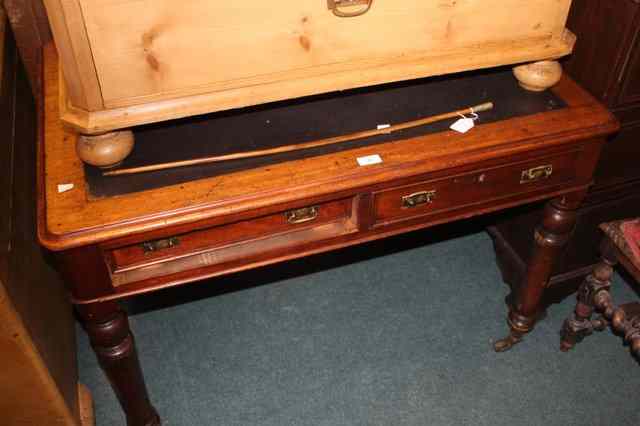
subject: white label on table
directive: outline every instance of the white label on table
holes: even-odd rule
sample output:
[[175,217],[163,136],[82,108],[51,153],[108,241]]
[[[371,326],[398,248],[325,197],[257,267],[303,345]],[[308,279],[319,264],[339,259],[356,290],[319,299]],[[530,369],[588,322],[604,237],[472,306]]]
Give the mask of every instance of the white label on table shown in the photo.
[[383,163],[383,161],[380,155],[376,154],[375,155],[371,155],[357,158],[357,161],[360,166],[366,166]]
[[377,126],[377,130],[381,130],[390,128],[392,126],[389,124],[380,124]]
[[460,133],[465,133],[472,129],[475,125],[474,120],[470,118],[463,118],[458,120],[450,126],[451,129]]
[[68,183],[70,184],[59,184],[57,188],[58,189],[58,193],[63,193],[68,191],[74,188],[74,184],[72,183]]

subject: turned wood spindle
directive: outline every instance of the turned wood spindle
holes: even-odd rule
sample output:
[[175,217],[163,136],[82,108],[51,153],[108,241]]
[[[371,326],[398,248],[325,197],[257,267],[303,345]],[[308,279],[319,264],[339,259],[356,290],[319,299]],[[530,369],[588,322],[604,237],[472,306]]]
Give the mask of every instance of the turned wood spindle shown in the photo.
[[89,336],[91,344],[101,367],[107,376],[126,415],[127,426],[160,426],[160,419],[149,399],[135,345],[134,338],[129,326],[127,315],[113,302],[104,302],[100,304],[78,307],[78,313],[83,320],[83,324]]
[[[640,357],[640,317],[627,318],[627,314],[624,309],[615,305],[610,294],[611,280],[613,273],[613,268],[617,263],[616,251],[614,245],[609,239],[605,239],[601,247],[602,259],[596,266],[591,274],[587,276],[578,291],[576,308],[572,316],[565,321],[561,333],[561,351],[568,351],[587,336],[596,331],[603,331],[609,324],[613,331],[623,336],[625,342],[629,344],[631,351],[635,356]],[[592,320],[591,316],[595,312],[601,313],[602,318]]]
[[628,319],[625,311],[621,308],[614,306],[609,291],[602,291],[595,297],[595,308],[603,314],[610,321],[612,329],[617,333],[623,336],[624,341],[628,343],[634,355],[640,357],[640,318],[636,317]]

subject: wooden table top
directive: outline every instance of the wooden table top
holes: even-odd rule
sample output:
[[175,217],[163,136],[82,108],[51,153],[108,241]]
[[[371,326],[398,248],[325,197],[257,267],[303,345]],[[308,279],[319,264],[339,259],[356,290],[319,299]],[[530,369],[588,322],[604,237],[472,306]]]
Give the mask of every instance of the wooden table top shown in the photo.
[[[568,143],[580,139],[605,135],[616,130],[618,125],[614,117],[592,97],[565,76],[552,91],[567,104],[566,108],[479,125],[466,135],[445,131],[407,138],[400,143],[392,141],[314,157],[284,162],[117,196],[95,198],[88,190],[84,166],[75,153],[76,132],[64,127],[59,119],[58,89],[59,75],[57,57],[54,46],[50,44],[44,50],[45,99],[39,147],[39,235],[41,243],[52,250],[61,250],[105,241],[132,234],[157,230],[172,225],[188,224],[200,220],[222,218],[226,216],[290,203],[301,198],[319,197],[398,178],[433,172],[446,173],[447,169],[524,152],[534,147],[542,149]],[[356,158],[379,153],[384,163],[365,167],[358,166]],[[60,184],[73,184],[73,189],[59,193]]]

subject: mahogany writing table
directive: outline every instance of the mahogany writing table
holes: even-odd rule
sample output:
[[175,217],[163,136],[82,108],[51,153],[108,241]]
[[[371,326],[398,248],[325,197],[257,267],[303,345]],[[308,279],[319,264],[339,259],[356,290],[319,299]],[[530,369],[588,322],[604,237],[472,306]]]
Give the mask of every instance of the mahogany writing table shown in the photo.
[[[544,219],[533,237],[534,250],[526,276],[508,312],[509,336],[496,344],[496,350],[507,350],[533,328],[554,257],[569,239],[576,211],[589,185],[605,138],[617,129],[617,122],[603,107],[565,76],[552,92],[532,93],[523,91],[508,72],[496,71],[433,79],[271,105],[138,129],[136,150],[123,167],[180,158],[309,140],[411,119],[413,114],[429,115],[491,100],[496,103],[496,110],[482,114],[475,129],[463,135],[447,130],[447,123],[298,154],[123,177],[104,177],[94,169],[85,168],[74,152],[76,133],[63,127],[58,118],[58,70],[55,52],[50,45],[45,50],[45,103],[41,112],[42,136],[39,146],[39,233],[42,244],[57,253],[61,269],[97,356],[126,413],[129,426],[158,425],[160,421],[148,397],[126,314],[117,306],[118,299],[313,254],[499,210],[541,199],[550,199]],[[381,163],[361,167],[356,159],[379,154]],[[73,189],[60,193],[59,184],[73,184]]]

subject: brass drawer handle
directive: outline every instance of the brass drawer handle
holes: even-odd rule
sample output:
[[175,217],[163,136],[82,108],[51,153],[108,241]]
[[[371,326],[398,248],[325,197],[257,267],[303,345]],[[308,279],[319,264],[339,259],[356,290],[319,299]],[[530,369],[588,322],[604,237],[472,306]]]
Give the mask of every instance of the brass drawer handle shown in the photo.
[[145,254],[157,251],[174,247],[180,244],[179,238],[175,237],[170,237],[170,238],[152,241],[142,243],[141,246]]
[[286,212],[285,215],[288,223],[293,224],[297,224],[309,222],[315,220],[318,216],[318,207],[312,206],[298,209]]
[[428,204],[432,203],[436,195],[436,190],[430,191],[424,191],[415,193],[402,197],[402,208],[413,208],[417,207],[421,205]]
[[[328,5],[328,9],[332,11],[336,16],[346,18],[350,17],[354,17],[362,15],[369,11],[372,6],[373,0],[327,0]],[[351,7],[357,5],[362,5],[364,6],[354,11],[348,12],[343,9],[343,7]]]
[[544,165],[541,166],[522,171],[520,183],[523,184],[537,181],[549,178],[553,173],[553,165]]

